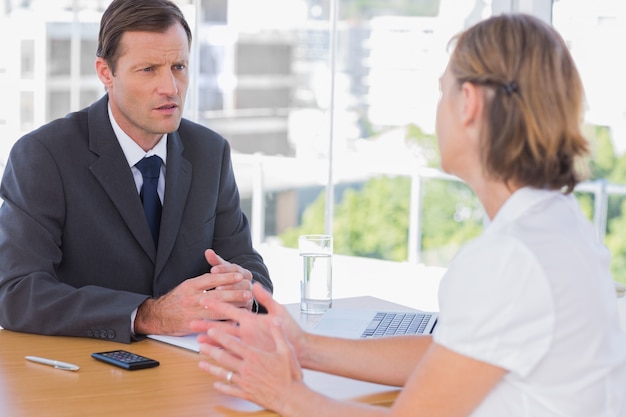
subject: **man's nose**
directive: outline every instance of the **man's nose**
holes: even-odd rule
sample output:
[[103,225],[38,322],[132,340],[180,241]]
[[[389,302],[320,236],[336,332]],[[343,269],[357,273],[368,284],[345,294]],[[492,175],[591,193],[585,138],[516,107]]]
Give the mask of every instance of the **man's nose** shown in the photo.
[[170,97],[175,96],[178,92],[177,80],[174,74],[171,70],[168,70],[163,72],[159,80],[158,88],[158,92],[163,95]]

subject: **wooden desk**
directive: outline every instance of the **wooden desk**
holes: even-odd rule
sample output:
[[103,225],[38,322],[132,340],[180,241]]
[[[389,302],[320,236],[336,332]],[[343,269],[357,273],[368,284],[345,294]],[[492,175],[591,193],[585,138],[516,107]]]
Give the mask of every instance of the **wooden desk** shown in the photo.
[[[125,416],[178,417],[205,416],[273,416],[277,415],[251,403],[222,395],[211,388],[215,378],[197,368],[200,357],[197,353],[152,340],[144,340],[130,345],[93,339],[34,335],[0,330],[0,416],[21,417]],[[312,387],[322,387],[336,398],[349,399],[375,404],[391,404],[399,393],[399,389],[360,382],[306,370],[305,381]],[[92,359],[90,353],[115,349],[125,349],[160,361],[160,367],[135,371],[126,371]],[[383,308],[399,310],[410,310],[405,307],[371,297],[358,297],[333,301],[334,305],[361,308]],[[77,364],[81,369],[77,372],[65,371],[24,360],[24,355],[34,355]],[[295,318],[300,316],[299,305],[288,305]],[[305,326],[315,318],[303,316],[299,317]]]

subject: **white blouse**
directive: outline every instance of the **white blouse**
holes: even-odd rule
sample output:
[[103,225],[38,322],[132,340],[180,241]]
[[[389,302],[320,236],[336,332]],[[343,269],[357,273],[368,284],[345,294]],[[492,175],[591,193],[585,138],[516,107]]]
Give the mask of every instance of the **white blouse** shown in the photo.
[[455,352],[507,369],[508,373],[473,413],[472,417],[537,417],[552,416],[583,417],[596,416],[609,417],[626,416],[626,333],[620,329],[615,290],[609,269],[610,257],[608,250],[598,241],[596,231],[581,211],[574,197],[553,191],[523,188],[509,198],[482,235],[464,247],[452,262],[440,285],[439,294],[440,317],[433,340]]

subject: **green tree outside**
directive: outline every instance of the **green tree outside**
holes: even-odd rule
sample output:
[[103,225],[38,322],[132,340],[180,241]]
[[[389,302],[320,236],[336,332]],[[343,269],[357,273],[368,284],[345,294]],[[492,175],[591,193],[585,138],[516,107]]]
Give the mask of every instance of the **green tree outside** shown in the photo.
[[[402,176],[380,176],[368,180],[359,189],[347,189],[336,202],[333,232],[335,239],[335,252],[341,254],[368,257],[402,262],[408,259],[408,239],[411,178]],[[446,266],[461,246],[481,233],[484,215],[480,202],[470,189],[460,181],[428,179],[423,181],[421,261],[428,265]],[[591,181],[603,178],[612,183],[626,184],[626,156],[616,157],[607,127],[586,126],[585,133],[591,144],[591,155],[588,163]],[[620,196],[613,196],[609,201],[606,237],[605,242],[612,255],[612,273],[616,281],[626,284],[626,199]],[[304,212],[301,225],[285,232],[280,236],[285,246],[296,247],[299,234],[323,233],[325,198],[323,191],[315,202]],[[427,156],[428,166],[439,168],[439,155],[435,135],[424,134],[417,126],[409,126],[406,131],[407,148],[418,148],[421,154]],[[593,195],[577,191],[576,195],[584,212],[589,218],[593,218]]]

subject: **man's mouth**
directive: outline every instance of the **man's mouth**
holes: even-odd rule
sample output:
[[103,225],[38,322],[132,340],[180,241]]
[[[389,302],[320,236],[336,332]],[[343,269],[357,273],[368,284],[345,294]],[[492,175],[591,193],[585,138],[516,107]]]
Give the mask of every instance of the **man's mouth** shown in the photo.
[[177,104],[173,103],[170,103],[163,105],[157,108],[157,110],[170,110],[178,107]]

